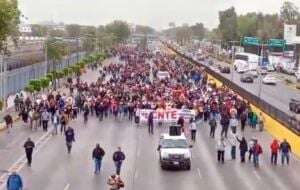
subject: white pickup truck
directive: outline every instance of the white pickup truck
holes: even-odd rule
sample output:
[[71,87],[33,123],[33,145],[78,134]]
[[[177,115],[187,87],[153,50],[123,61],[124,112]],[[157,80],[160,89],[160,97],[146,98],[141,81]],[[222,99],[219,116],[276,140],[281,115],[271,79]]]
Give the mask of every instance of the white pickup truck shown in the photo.
[[186,138],[183,133],[179,136],[171,136],[168,134],[162,134],[159,141],[159,145],[158,147],[160,163],[162,169],[171,168],[171,167],[182,168],[188,170],[192,169],[191,168],[191,152],[190,150],[191,146],[189,146]]

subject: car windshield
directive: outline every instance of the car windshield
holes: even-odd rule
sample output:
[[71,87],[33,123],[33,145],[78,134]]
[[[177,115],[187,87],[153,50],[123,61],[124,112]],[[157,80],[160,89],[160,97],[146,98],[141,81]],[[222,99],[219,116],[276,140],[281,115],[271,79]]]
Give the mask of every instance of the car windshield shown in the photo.
[[238,54],[236,55],[235,56],[236,61],[237,60],[241,60],[248,61],[248,56],[244,55],[240,55]]
[[161,147],[164,148],[187,148],[188,146],[187,142],[185,141],[187,140],[181,139],[164,139],[163,141],[162,139]]

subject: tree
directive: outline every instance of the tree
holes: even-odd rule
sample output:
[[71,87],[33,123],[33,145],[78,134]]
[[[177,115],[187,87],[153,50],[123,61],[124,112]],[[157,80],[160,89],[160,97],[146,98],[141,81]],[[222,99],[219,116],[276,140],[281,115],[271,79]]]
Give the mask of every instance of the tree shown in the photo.
[[107,25],[106,25],[105,29],[107,33],[111,33],[115,36],[118,43],[121,42],[122,42],[127,39],[130,35],[130,30],[129,26],[126,22],[118,20],[116,20],[111,23]]
[[17,0],[0,0],[0,51],[6,51],[5,43],[8,37],[12,37],[11,38],[16,44],[19,35],[19,31],[18,26],[20,22],[20,12],[18,8],[18,4]]
[[52,37],[64,37],[65,35],[65,31],[56,29],[52,29],[49,31],[49,35]]
[[71,25],[66,25],[66,32],[68,37],[74,38],[78,38],[80,36],[81,32],[81,26],[77,24],[69,24]]
[[192,37],[192,32],[191,28],[186,25],[181,26],[183,27],[178,27],[176,30],[176,38],[177,42],[181,45],[183,45],[190,42],[190,41]]
[[204,38],[206,30],[203,24],[201,23],[196,23],[195,25],[191,26],[191,31],[192,29],[193,34],[198,40],[202,40]]
[[280,10],[280,16],[283,20],[285,23],[290,24],[296,24],[300,14],[299,13],[298,7],[293,4],[292,2],[286,1],[285,1],[282,6]]
[[97,28],[93,26],[87,26],[83,28],[81,32],[81,35],[80,35],[83,39],[83,47],[85,51],[90,52],[94,51],[96,49],[96,45],[97,39],[96,41]]
[[219,22],[220,20],[219,27],[218,27],[220,32],[222,36],[222,39],[226,42],[232,41],[237,39],[237,15],[234,7],[229,8],[229,9],[222,11],[219,12]]
[[152,28],[148,26],[140,25],[136,25],[135,33],[142,34],[146,34],[144,35],[150,34],[154,34],[155,32],[156,31]]
[[238,16],[237,21],[237,34],[239,38],[241,38],[247,36],[256,36],[257,30],[257,17],[256,13],[249,13],[245,15],[242,15]]
[[37,24],[33,24],[32,26],[31,24],[32,34],[33,36],[42,37],[43,37],[47,36],[48,32],[48,30],[47,26],[45,26]]

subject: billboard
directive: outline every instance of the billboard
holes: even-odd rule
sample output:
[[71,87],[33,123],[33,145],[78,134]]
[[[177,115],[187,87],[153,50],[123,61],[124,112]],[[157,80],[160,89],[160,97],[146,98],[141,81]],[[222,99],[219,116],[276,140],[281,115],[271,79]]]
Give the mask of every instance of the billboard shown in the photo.
[[289,25],[285,24],[284,27],[284,40],[285,40],[289,43],[293,43],[293,41],[294,41],[296,37],[297,27],[296,25]]

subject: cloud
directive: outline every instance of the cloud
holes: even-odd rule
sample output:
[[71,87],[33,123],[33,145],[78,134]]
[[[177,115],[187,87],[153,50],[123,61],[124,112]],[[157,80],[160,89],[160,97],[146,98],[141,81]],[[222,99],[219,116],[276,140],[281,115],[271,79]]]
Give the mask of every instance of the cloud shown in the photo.
[[[57,21],[55,22],[75,23],[87,25],[100,25],[108,23],[115,19],[121,19],[131,23],[149,25],[158,29],[166,28],[169,22],[174,22],[178,25],[185,23],[192,24],[196,22],[203,22],[207,28],[212,28],[218,26],[218,11],[234,6],[238,14],[250,12],[278,13],[284,0],[199,0],[19,0],[20,8],[23,14],[29,18],[29,22],[36,23],[41,21],[50,20]],[[300,8],[300,0],[294,0],[293,2]]]

